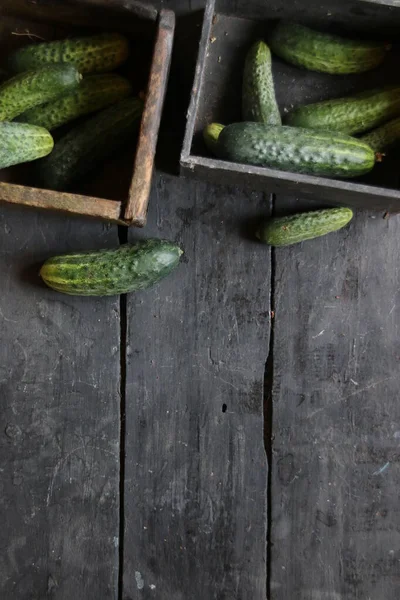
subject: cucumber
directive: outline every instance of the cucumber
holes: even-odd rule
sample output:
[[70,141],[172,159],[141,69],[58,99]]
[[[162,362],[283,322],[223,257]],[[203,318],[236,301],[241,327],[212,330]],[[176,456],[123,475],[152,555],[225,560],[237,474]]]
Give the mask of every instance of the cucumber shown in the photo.
[[371,170],[375,163],[375,155],[372,149],[362,141],[343,134],[310,130],[299,128],[267,126],[263,124],[246,122],[231,124],[224,128],[219,137],[216,147],[217,154],[220,158],[240,163],[267,166],[296,173],[302,173],[326,176],[337,176],[348,178],[359,176]]
[[359,138],[369,145],[377,153],[381,152],[399,142],[400,142],[400,118],[397,118]]
[[43,161],[40,167],[39,177],[43,185],[47,188],[57,190],[67,189],[78,180],[104,161],[108,157],[125,144],[133,137],[138,128],[143,108],[143,103],[138,97],[125,99],[99,113],[70,131],[56,143],[54,150],[51,155]]
[[49,103],[39,106],[28,111],[17,117],[17,121],[30,123],[44,127],[50,131],[71,121],[83,115],[98,111],[130,95],[132,91],[132,86],[128,80],[116,74],[105,74],[103,75],[94,75],[85,77],[81,84],[77,89],[62,97],[56,99]]
[[207,125],[203,131],[203,138],[208,150],[213,154],[215,154],[215,150],[218,139],[221,132],[225,126],[221,124],[217,123],[212,123]]
[[54,144],[53,138],[49,132],[43,128],[28,124],[9,122],[0,122],[0,169],[21,163],[28,162],[41,158],[47,155],[52,151]]
[[286,119],[286,123],[292,126],[343,132],[349,134],[363,133],[400,114],[400,87],[389,87],[383,89],[379,89],[363,92],[357,95],[312,104],[300,107],[289,114]]
[[18,50],[8,58],[7,67],[14,72],[20,72],[50,64],[59,63],[72,63],[82,74],[105,72],[113,70],[123,63],[129,55],[129,41],[122,35],[114,33],[104,34],[28,45]]
[[269,47],[262,41],[257,41],[249,50],[246,58],[244,70],[242,90],[242,112],[244,121],[252,121],[264,123],[270,125],[281,125],[282,122],[278,105],[276,100],[272,69],[271,53]]
[[150,239],[133,245],[125,244],[116,249],[109,249],[58,256],[48,259],[43,265],[40,271],[40,275],[47,286],[59,292],[71,295],[90,296],[105,296],[122,294],[150,287],[169,274],[178,266],[182,252],[179,246],[164,240]]
[[11,120],[29,109],[52,100],[57,97],[74,89],[79,85],[82,77],[75,67],[71,65],[55,65],[44,67],[40,69],[19,74],[3,83],[0,87],[0,121]]
[[319,32],[299,24],[288,22],[280,22],[274,29],[268,41],[273,52],[281,58],[294,65],[315,71],[333,74],[349,74],[366,72],[375,68],[382,63],[391,45],[378,42],[368,42],[343,38],[338,36]]
[[338,230],[346,226],[351,220],[353,216],[352,210],[348,208],[335,208],[331,209],[319,210],[300,214],[271,219],[262,224],[256,235],[263,242],[269,245],[278,247],[292,245],[307,240],[316,238]]

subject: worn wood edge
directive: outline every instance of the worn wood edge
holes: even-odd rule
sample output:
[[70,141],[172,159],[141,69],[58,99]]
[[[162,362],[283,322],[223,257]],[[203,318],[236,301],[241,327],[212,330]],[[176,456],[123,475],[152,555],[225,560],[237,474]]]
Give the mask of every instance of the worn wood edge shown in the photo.
[[15,204],[45,209],[98,218],[123,224],[120,218],[121,202],[76,194],[72,194],[53,191],[0,182],[0,201]]
[[168,10],[160,10],[159,25],[154,49],[147,94],[140,130],[134,169],[134,173],[129,192],[128,200],[125,207],[123,218],[127,224],[143,227],[145,225],[153,172],[155,155],[159,129],[171,62],[175,25],[175,12]]
[[158,9],[149,3],[138,0],[77,0],[77,4],[83,1],[88,4],[106,8],[114,8],[127,11],[132,15],[142,19],[156,21],[158,16]]
[[190,155],[195,125],[200,97],[200,93],[203,83],[207,53],[215,8],[215,0],[208,0],[205,10],[197,60],[189,107],[187,113],[186,127],[183,145],[181,155],[181,161],[188,159]]
[[[307,175],[303,175],[261,167],[253,166],[190,155],[180,159],[181,174],[196,179],[202,178],[196,173],[206,174],[208,179],[217,182],[221,182],[220,170],[229,175],[232,184],[242,187],[249,187],[249,184],[243,183],[243,175],[257,176],[250,188],[257,190],[265,190],[267,185],[271,193],[279,193],[300,194],[306,198],[310,194],[314,200],[321,186],[320,196],[318,200],[324,203],[351,206],[361,209],[376,210],[374,211],[389,210],[393,212],[400,212],[400,191],[371,186],[364,184],[357,184],[340,180],[335,180]],[[350,192],[354,194],[352,201],[340,202],[340,192]],[[362,197],[367,194],[376,196],[377,200],[374,205],[370,203],[366,204]],[[261,182],[256,178],[260,176],[264,179]],[[307,186],[313,191],[308,191],[303,186]]]
[[[56,0],[46,0],[45,2],[38,0],[3,0],[0,9],[0,14],[9,14],[18,17],[28,18],[32,20],[65,22],[66,17],[71,17],[71,10],[76,9],[81,9],[86,4],[89,11],[90,7],[118,11],[122,14],[125,12],[140,19],[155,22],[158,16],[158,11],[153,5],[142,2],[139,0],[74,0],[61,3]],[[71,22],[76,25],[87,25],[88,19],[78,15],[66,21]]]

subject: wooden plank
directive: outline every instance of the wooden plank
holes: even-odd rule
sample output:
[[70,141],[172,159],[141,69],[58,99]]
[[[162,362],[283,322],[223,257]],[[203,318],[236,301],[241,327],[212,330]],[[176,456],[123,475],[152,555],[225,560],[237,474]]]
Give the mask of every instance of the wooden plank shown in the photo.
[[245,238],[242,227],[268,208],[268,198],[254,193],[239,193],[158,174],[150,204],[149,225],[140,235],[173,238],[185,248],[185,258],[178,271],[155,288],[128,297],[128,344],[127,348],[124,585],[124,599],[197,600],[208,598],[264,600],[266,587],[266,457],[263,442],[263,383],[266,357],[268,352],[270,265],[269,249]]
[[[276,252],[274,343],[272,502],[272,528],[271,599],[276,600],[350,600],[374,598],[397,600],[400,594],[400,406],[398,401],[400,312],[399,283],[400,222],[394,218],[387,220],[376,214],[359,213],[350,228],[324,238]],[[298,207],[298,201],[278,198],[277,207]]]
[[2,528],[0,539],[0,597],[5,599],[52,598],[57,600],[117,598],[119,504],[119,374],[120,368],[119,343],[119,299],[85,299],[60,295],[44,287],[38,279],[39,264],[48,256],[65,251],[118,244],[116,228],[80,219],[64,218],[4,205],[0,208],[0,275],[1,287],[0,310],[0,397],[1,401],[0,448],[0,509]]

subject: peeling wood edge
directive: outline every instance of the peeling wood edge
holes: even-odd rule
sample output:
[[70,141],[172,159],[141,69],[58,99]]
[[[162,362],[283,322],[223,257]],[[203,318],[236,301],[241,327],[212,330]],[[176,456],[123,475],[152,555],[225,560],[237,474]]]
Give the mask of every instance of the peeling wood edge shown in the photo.
[[153,55],[146,100],[141,125],[134,169],[134,173],[129,192],[129,196],[122,217],[126,224],[141,227],[145,226],[153,172],[155,155],[159,129],[171,62],[175,23],[175,15],[173,11],[161,9],[159,17],[159,25]]
[[[400,212],[400,191],[383,188],[308,175],[294,174],[289,172],[276,170],[265,167],[259,167],[197,156],[190,155],[186,157],[181,157],[181,174],[194,178],[198,178],[198,172],[205,174],[208,179],[216,183],[224,183],[223,176],[229,176],[229,184],[265,191],[268,185],[268,191],[272,193],[292,193],[313,199],[325,204],[331,204],[349,206],[359,209],[365,209],[378,211],[385,210],[396,213]],[[340,196],[341,191],[344,194],[353,194],[351,201],[347,199],[341,201]],[[243,181],[244,176],[247,176],[247,182]],[[370,199],[365,199],[366,194]]]
[[60,211],[66,213],[92,217],[114,222],[120,224],[124,224],[120,218],[121,202],[76,194],[57,192],[51,190],[47,190],[0,182],[0,201],[18,205],[22,205],[36,208]]
[[187,114],[187,119],[185,135],[181,155],[181,162],[189,158],[191,150],[200,97],[201,88],[202,90],[206,61],[206,56],[208,51],[214,13],[215,11],[215,0],[208,0],[204,15],[202,31],[200,40],[193,86],[191,93],[191,98]]

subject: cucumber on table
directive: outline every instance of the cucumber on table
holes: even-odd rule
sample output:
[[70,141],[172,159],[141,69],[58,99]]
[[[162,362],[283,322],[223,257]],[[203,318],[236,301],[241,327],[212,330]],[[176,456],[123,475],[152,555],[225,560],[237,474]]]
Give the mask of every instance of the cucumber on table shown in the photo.
[[8,68],[14,72],[20,72],[30,69],[34,69],[48,64],[61,63],[72,63],[82,74],[105,72],[113,70],[122,64],[129,57],[129,43],[126,37],[117,33],[106,33],[96,35],[55,41],[32,44],[19,49],[8,58]]
[[73,91],[48,103],[29,110],[18,116],[17,120],[21,122],[26,122],[44,127],[50,131],[71,121],[79,117],[102,109],[130,95],[132,91],[132,86],[128,80],[116,74],[103,74],[101,75],[94,75],[85,77],[79,87]]
[[71,130],[57,142],[51,155],[43,161],[40,166],[39,176],[43,185],[47,188],[57,190],[67,189],[73,184],[101,163],[129,141],[134,136],[138,129],[143,108],[143,103],[141,99],[134,97],[125,99],[102,111]]
[[218,139],[221,132],[224,128],[224,125],[217,123],[211,123],[204,128],[203,133],[203,138],[208,150],[213,154],[215,154],[215,150]]
[[69,92],[79,86],[82,76],[73,65],[51,65],[35,70],[24,72],[4,82],[0,87],[0,121],[11,120],[29,109],[52,100],[57,97]]
[[294,244],[319,237],[338,230],[346,226],[351,220],[353,216],[352,210],[348,208],[335,208],[308,212],[284,217],[270,219],[261,225],[257,233],[257,237],[263,242],[269,245],[277,247],[286,246]]
[[48,155],[52,151],[54,144],[51,134],[44,128],[29,124],[9,122],[0,122],[0,169],[8,167],[12,165],[33,161]]
[[393,87],[381,89],[375,89],[352,96],[315,103],[299,107],[290,113],[286,119],[286,124],[293,126],[334,131],[350,134],[363,133],[400,114],[400,87]]
[[168,241],[156,239],[150,239],[133,245],[125,244],[116,249],[109,249],[58,256],[48,259],[41,268],[40,275],[47,286],[59,292],[71,295],[92,296],[105,296],[122,294],[150,287],[169,274],[178,266],[182,252],[179,246]]
[[395,144],[400,142],[400,118],[397,118],[374,130],[364,135],[360,139],[372,147],[375,152],[382,152]]
[[296,173],[348,178],[354,177],[367,173],[373,168],[376,159],[374,151],[364,142],[343,134],[299,128],[267,126],[259,123],[245,122],[228,125],[222,130],[216,145],[216,153],[220,158],[234,162],[271,167]]
[[345,74],[360,73],[374,69],[382,63],[391,45],[378,42],[369,42],[358,40],[353,40],[330,34],[316,31],[308,27],[295,23],[281,21],[274,29],[268,41],[273,52],[291,64],[310,70],[333,74]]
[[271,52],[266,43],[262,41],[257,41],[250,49],[246,57],[243,79],[242,90],[242,113],[244,121],[252,121],[264,123],[270,125],[281,125],[282,121],[276,98],[272,70]]

